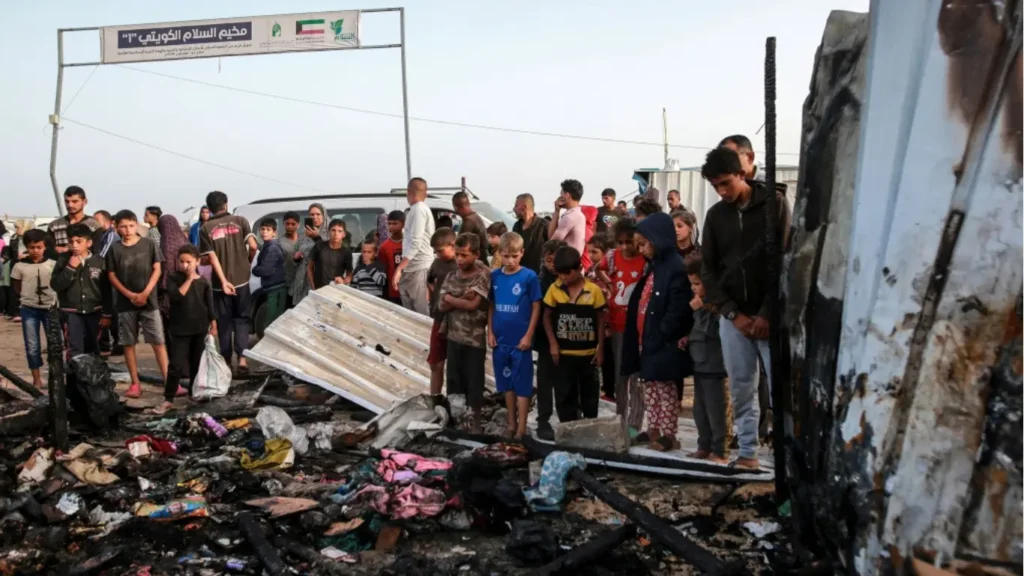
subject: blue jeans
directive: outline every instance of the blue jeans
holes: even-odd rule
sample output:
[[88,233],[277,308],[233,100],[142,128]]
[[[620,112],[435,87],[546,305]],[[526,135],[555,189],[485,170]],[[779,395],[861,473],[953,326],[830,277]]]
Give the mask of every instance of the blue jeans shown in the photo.
[[740,332],[729,319],[720,317],[720,335],[724,360],[729,379],[730,393],[732,397],[734,422],[736,426],[740,458],[755,458],[759,442],[759,430],[760,408],[758,398],[758,360],[762,362],[769,377],[768,384],[771,389],[771,372],[769,344],[768,340],[752,340]]
[[22,324],[26,355],[30,370],[40,369],[43,364],[41,353],[42,348],[40,332],[48,328],[49,311],[45,309],[40,309],[23,306],[19,309],[22,320]]

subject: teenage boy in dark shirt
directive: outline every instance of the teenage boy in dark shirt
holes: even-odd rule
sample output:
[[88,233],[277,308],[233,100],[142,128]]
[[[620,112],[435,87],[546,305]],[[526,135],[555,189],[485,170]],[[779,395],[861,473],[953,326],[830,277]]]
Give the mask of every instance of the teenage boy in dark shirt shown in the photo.
[[100,256],[91,252],[93,231],[86,224],[78,223],[68,226],[66,233],[69,250],[58,257],[50,283],[51,288],[57,293],[60,309],[66,314],[68,346],[71,358],[82,353],[97,354],[100,330],[109,326],[112,310],[112,293],[104,261]]
[[346,228],[344,222],[338,218],[329,223],[329,241],[318,244],[311,255],[313,259],[313,267],[307,267],[308,280],[315,290],[332,283],[339,284],[350,284],[353,268],[353,260],[351,251],[343,245],[346,232]]
[[779,190],[768,191],[763,182],[747,179],[737,152],[725,147],[709,151],[701,175],[710,182],[721,198],[707,213],[702,234],[702,280],[707,296],[704,300],[720,313],[720,335],[726,370],[728,374],[740,454],[733,464],[738,468],[757,469],[759,410],[757,390],[758,362],[763,363],[771,389],[771,372],[769,346],[769,270],[764,248],[767,194],[776,193],[778,242],[780,253],[784,252],[789,226],[789,207]]
[[164,338],[163,322],[157,306],[156,287],[161,277],[163,257],[154,242],[137,234],[137,216],[129,210],[122,210],[115,215],[115,224],[121,240],[112,245],[107,255],[106,268],[109,280],[116,291],[115,310],[118,315],[119,341],[124,347],[125,360],[132,382],[125,396],[135,399],[141,395],[135,348],[140,328],[147,343],[151,344],[163,377],[166,379],[168,358]]
[[598,208],[595,232],[598,234],[610,233],[615,222],[624,215],[620,209],[616,206],[616,193],[614,189],[610,188],[606,188],[601,194],[602,206]]
[[183,394],[177,383],[186,376],[189,380],[191,393],[205,346],[206,334],[216,335],[217,327],[212,288],[209,282],[198,274],[199,252],[196,247],[189,244],[179,248],[177,270],[168,276],[167,286],[170,308],[168,332],[171,340],[171,356],[164,391],[165,402],[155,411],[161,414],[172,408],[175,396]]

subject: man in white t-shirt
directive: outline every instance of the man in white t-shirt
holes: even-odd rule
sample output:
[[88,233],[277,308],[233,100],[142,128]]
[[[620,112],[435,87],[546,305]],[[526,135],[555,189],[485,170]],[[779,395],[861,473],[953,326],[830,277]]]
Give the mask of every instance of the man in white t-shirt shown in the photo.
[[417,177],[410,180],[407,187],[407,198],[410,208],[407,214],[403,230],[402,260],[396,268],[391,283],[398,290],[404,307],[424,315],[429,315],[429,301],[427,287],[427,278],[434,256],[431,239],[435,231],[435,225],[432,213],[425,203],[428,189],[426,180]]

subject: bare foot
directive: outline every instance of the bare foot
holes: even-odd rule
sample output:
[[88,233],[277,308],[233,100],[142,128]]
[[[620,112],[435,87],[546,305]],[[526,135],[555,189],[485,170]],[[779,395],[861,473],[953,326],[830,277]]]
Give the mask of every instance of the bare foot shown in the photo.
[[503,437],[507,438],[511,438],[515,436],[517,431],[515,427],[511,426],[506,428],[503,434]]
[[729,461],[727,457],[713,453],[712,453],[706,458],[709,462],[721,465],[728,465]]
[[749,458],[739,457],[730,463],[729,466],[736,468],[744,469],[749,470],[759,470],[759,461],[754,458]]

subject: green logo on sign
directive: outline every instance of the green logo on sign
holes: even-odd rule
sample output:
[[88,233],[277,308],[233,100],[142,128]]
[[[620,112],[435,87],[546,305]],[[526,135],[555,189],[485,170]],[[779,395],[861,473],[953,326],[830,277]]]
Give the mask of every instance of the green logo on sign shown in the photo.
[[272,37],[280,37],[282,31],[281,27],[279,23],[275,22],[272,28]]
[[344,19],[338,19],[340,20],[330,22],[330,26],[333,32],[335,43],[344,43],[351,40],[356,36],[352,33],[342,33],[343,27]]

